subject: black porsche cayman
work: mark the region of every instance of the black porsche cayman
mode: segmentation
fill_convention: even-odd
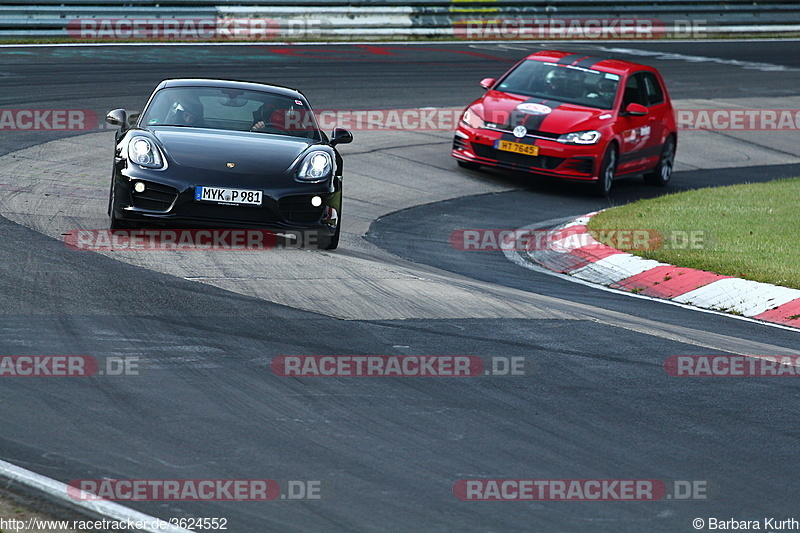
[[[114,169],[109,202],[111,229],[156,225],[265,228],[315,233],[318,248],[334,249],[338,245],[341,223],[342,189],[342,159],[334,146],[352,141],[352,133],[335,127],[330,138],[321,130],[303,93],[292,89],[255,83],[204,79],[176,79],[160,82],[139,117],[129,116],[123,108],[108,112],[107,122],[121,127],[116,136]]]

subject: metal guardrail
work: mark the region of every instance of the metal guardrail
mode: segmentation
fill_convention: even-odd
[[[492,1],[452,0],[270,0],[132,0],[39,0],[34,4],[5,0],[0,5],[0,39],[29,38],[48,38],[110,40],[223,40],[238,39],[261,40],[339,40],[366,39],[457,38],[464,39],[565,38],[598,37],[581,32],[581,24],[589,28],[598,23],[610,27],[605,38],[630,38],[635,35],[614,33],[613,26],[623,20],[643,27],[649,24],[654,27],[651,38],[689,37],[716,37],[730,35],[800,35],[800,3],[795,0],[728,0],[724,3],[714,0],[501,0]]]

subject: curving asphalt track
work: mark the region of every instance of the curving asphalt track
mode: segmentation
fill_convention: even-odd
[[[65,133],[2,132],[0,180],[0,355],[68,354],[141,356],[149,364],[141,377],[80,379],[3,378],[0,390],[0,458],[58,480],[105,477],[139,479],[257,478],[323,481],[322,500],[297,502],[138,502],[131,507],[161,517],[227,517],[232,531],[692,531],[692,518],[754,519],[791,517],[800,484],[793,472],[798,441],[797,387],[791,379],[675,379],[662,370],[663,359],[673,354],[798,354],[797,332],[597,290],[519,268],[497,253],[460,253],[448,245],[449,233],[458,228],[513,228],[562,218],[664,192],[631,181],[617,184],[609,200],[597,200],[567,186],[499,173],[458,171],[448,155],[449,133],[356,133],[356,142],[344,149],[348,174],[347,234],[338,252],[283,251],[248,257],[210,254],[164,258],[157,255],[74,252],[57,240],[64,228],[101,227],[110,134],[105,132],[64,139]],[[408,46],[3,48],[1,108],[137,109],[156,82],[171,75],[245,78],[301,87],[317,108],[460,107],[479,92],[474,81],[500,73],[533,45],[449,44]],[[661,68],[676,100],[796,102],[800,55],[797,42],[569,45],[578,52],[613,48]],[[519,355],[529,363],[527,376],[462,379],[291,379],[274,376],[268,365],[276,355]],[[453,483],[468,478],[707,480],[713,488],[709,501],[609,502],[461,502],[452,495]],[[746,144],[753,159],[719,171],[690,150],[669,190],[797,175],[800,168],[789,138],[777,134],[771,138],[724,136],[708,141],[716,153],[735,161]]]

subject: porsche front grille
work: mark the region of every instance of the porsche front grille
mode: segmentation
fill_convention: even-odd
[[[281,198],[279,202],[279,208],[284,219],[288,222],[305,224],[318,222],[321,218],[324,211],[324,206],[314,207],[311,203],[312,195],[299,195]]]
[[[178,195],[178,190],[172,187],[152,182],[145,182],[146,188],[144,192],[140,193],[132,193],[132,199],[133,207],[153,211],[164,212],[168,211],[175,201]]]

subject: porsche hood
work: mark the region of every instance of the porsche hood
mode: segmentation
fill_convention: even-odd
[[[164,148],[169,159],[181,167],[205,171],[223,171],[238,174],[281,174],[289,170],[292,164],[314,141],[302,138],[261,133],[215,130],[207,130],[196,128],[164,127],[148,128]]]

